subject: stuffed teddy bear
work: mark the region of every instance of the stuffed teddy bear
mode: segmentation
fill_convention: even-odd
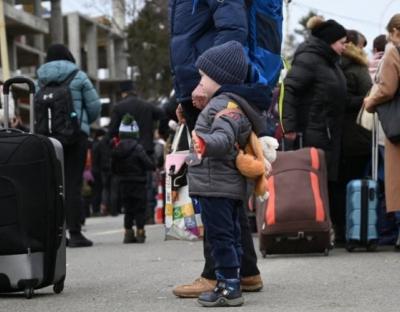
[[[263,149],[255,133],[251,132],[248,142],[243,151],[240,148],[238,154],[236,158],[236,165],[239,171],[246,177],[255,180],[255,189],[254,191],[255,195],[260,197],[264,200],[268,198],[268,192],[267,181],[266,177],[270,172],[271,166],[267,159],[264,158]]]

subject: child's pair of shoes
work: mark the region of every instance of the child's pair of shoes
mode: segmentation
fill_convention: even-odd
[[[123,242],[124,244],[135,243],[144,243],[145,241],[146,236],[145,235],[145,230],[143,229],[138,229],[137,232],[137,236],[135,235],[135,231],[132,229],[127,229],[126,228]]]

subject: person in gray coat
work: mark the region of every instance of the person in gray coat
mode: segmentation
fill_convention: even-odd
[[[252,123],[249,118],[251,107],[245,99],[236,94],[221,92],[221,85],[239,86],[244,83],[247,73],[248,65],[242,45],[236,41],[229,41],[221,45],[211,48],[203,53],[196,62],[196,67],[200,70],[201,80],[192,94],[194,106],[202,111],[199,116],[192,134],[194,145],[194,152],[187,158],[189,194],[192,198],[200,203],[202,219],[205,227],[206,239],[211,244],[211,252],[215,265],[215,272],[217,279],[217,285],[213,291],[202,293],[197,301],[204,306],[237,306],[243,304],[243,299],[240,286],[240,265],[242,253],[239,217],[239,212],[246,196],[246,180],[236,167],[235,160],[238,152],[237,145],[243,148],[247,142],[252,129]],[[198,102],[199,98],[206,99]],[[204,96],[198,98],[199,93]]]

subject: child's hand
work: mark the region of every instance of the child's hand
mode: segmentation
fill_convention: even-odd
[[[114,148],[119,145],[120,141],[120,140],[119,136],[116,136],[112,138],[111,143],[111,147]]]
[[[201,110],[207,105],[208,101],[208,97],[202,86],[198,85],[193,91],[192,94],[192,102],[195,107]]]
[[[200,136],[199,138],[193,129],[192,133],[192,137],[194,150],[199,158],[200,158],[204,155],[206,146],[204,141]]]

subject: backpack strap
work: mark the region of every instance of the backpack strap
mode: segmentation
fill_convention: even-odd
[[[76,75],[79,71],[79,69],[76,69],[70,73],[67,77],[61,84],[62,85],[69,85],[75,77]]]
[[[61,86],[69,86],[69,85],[75,77],[79,71],[79,69],[74,69],[61,84]],[[83,95],[82,97],[82,101],[81,112],[79,120],[79,124],[80,126],[82,125],[83,115],[83,110],[86,109],[85,101],[84,100]]]
[[[234,108],[226,108],[220,111],[215,115],[214,120],[224,115],[229,115],[231,113],[237,113],[243,115],[244,115],[243,111],[238,107]],[[240,147],[238,142],[236,142],[235,145],[238,150],[240,149]]]
[[[233,112],[234,113],[238,113],[244,115],[243,111],[239,108],[226,108],[220,111],[215,115],[214,119],[216,119],[224,115],[228,115],[228,114]]]

